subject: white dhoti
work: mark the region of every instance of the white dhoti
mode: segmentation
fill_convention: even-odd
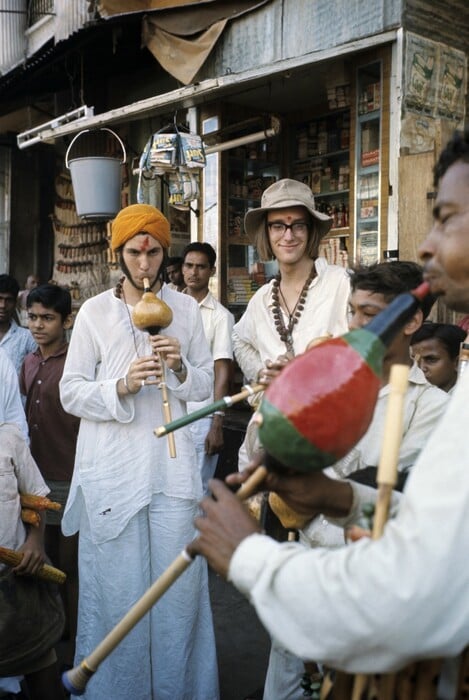
[[[105,660],[89,682],[84,697],[88,700],[208,700],[218,700],[218,677],[215,644],[210,605],[206,561],[199,556],[191,565]],[[149,505],[138,512],[116,538],[99,544],[92,542],[85,508],[80,529],[79,559],[80,587],[76,662],[80,661],[89,654],[195,536],[193,522],[198,506],[193,501],[156,494]]]

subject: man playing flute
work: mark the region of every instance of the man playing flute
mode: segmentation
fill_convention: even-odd
[[[78,312],[60,385],[61,397],[65,410],[81,418],[74,472],[62,526],[65,535],[79,531],[79,604],[76,661],[81,661],[145,591],[194,534],[193,521],[203,491],[195,450],[188,428],[176,433],[176,457],[169,456],[166,440],[156,441],[152,431],[155,422],[163,420],[162,396],[157,387],[162,378],[162,361],[166,364],[169,401],[175,418],[186,413],[186,402],[207,399],[213,386],[213,365],[197,303],[191,297],[172,290],[161,281],[170,241],[169,222],[158,209],[144,203],[123,208],[112,223],[111,248],[117,252],[124,276],[116,287],[86,301]],[[89,700],[127,700],[134,697],[143,700],[218,700],[218,681],[215,644],[209,598],[206,565],[201,558],[200,565],[190,571],[132,631],[109,658],[84,695]],[[163,334],[151,334],[134,326],[131,313],[144,292],[144,279],[149,279],[150,289],[172,308],[172,320]]]
[[[468,474],[469,446],[465,433],[468,413],[469,372],[464,372],[459,380],[447,411],[417,461],[407,483],[397,517],[390,522],[380,540],[363,539],[354,545],[334,550],[307,550],[297,543],[278,543],[263,535],[229,489],[216,480],[209,483],[216,500],[203,500],[204,518],[195,519],[200,535],[190,550],[204,555],[211,565],[249,598],[270,634],[294,654],[352,673],[392,672],[417,659],[458,655],[469,642],[469,569],[460,563],[469,545],[469,478]],[[469,312],[469,133],[456,133],[440,157],[434,172],[438,191],[434,211],[434,223],[419,251],[432,292],[439,295],[450,309]],[[278,493],[293,509],[306,515],[320,511],[332,517],[353,515],[359,505],[357,487],[346,481],[332,483],[322,472],[290,476],[269,473],[263,486]]]

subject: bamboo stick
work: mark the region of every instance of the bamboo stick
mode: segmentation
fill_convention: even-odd
[[[65,688],[75,695],[82,695],[85,691],[86,685],[99,666],[141,619],[190,565],[193,560],[185,548],[181,553],[133,606],[91,653],[77,666],[63,674],[62,678]],[[265,478],[267,471],[265,467],[260,466],[255,471],[236,493],[237,498],[241,501],[247,498],[254,493]]]

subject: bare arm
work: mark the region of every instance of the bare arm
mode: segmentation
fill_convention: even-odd
[[[39,528],[30,527],[25,541],[18,551],[23,552],[23,557],[21,562],[12,570],[19,575],[32,575],[37,574],[39,570],[46,561],[46,557],[44,545],[45,518],[41,516]]]
[[[233,364],[231,360],[226,358],[215,360],[214,367],[214,400],[216,401],[229,394],[229,390]],[[224,443],[223,436],[223,415],[218,414],[212,416],[211,427],[205,439],[205,450],[208,455],[218,454],[223,448]]]

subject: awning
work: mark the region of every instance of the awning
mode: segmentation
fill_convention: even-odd
[[[147,12],[157,10],[165,10],[191,6],[192,5],[198,5],[203,10],[202,6],[212,4],[219,0],[97,0],[96,4],[99,14],[105,18],[122,14],[127,14],[135,12]]]
[[[228,21],[262,6],[272,0],[208,0],[204,2],[171,2],[163,0],[102,0],[98,4],[98,10],[103,18],[107,18],[121,14],[144,11],[151,14],[145,14],[142,24],[142,42],[165,70],[182,83],[186,85],[191,83],[221,35]]]
[[[54,127],[49,121],[42,130],[38,130],[32,143],[23,138],[27,132],[18,135],[18,144],[21,149],[39,142],[52,142],[58,138],[74,134],[83,129],[97,129],[107,125],[133,121],[159,115],[167,114],[179,109],[184,109],[244,92],[270,80],[279,79],[283,76],[290,76],[294,70],[309,68],[315,64],[395,41],[397,36],[397,29],[351,42],[298,57],[282,60],[270,65],[263,66],[240,73],[229,74],[157,95],[106,112]]]

